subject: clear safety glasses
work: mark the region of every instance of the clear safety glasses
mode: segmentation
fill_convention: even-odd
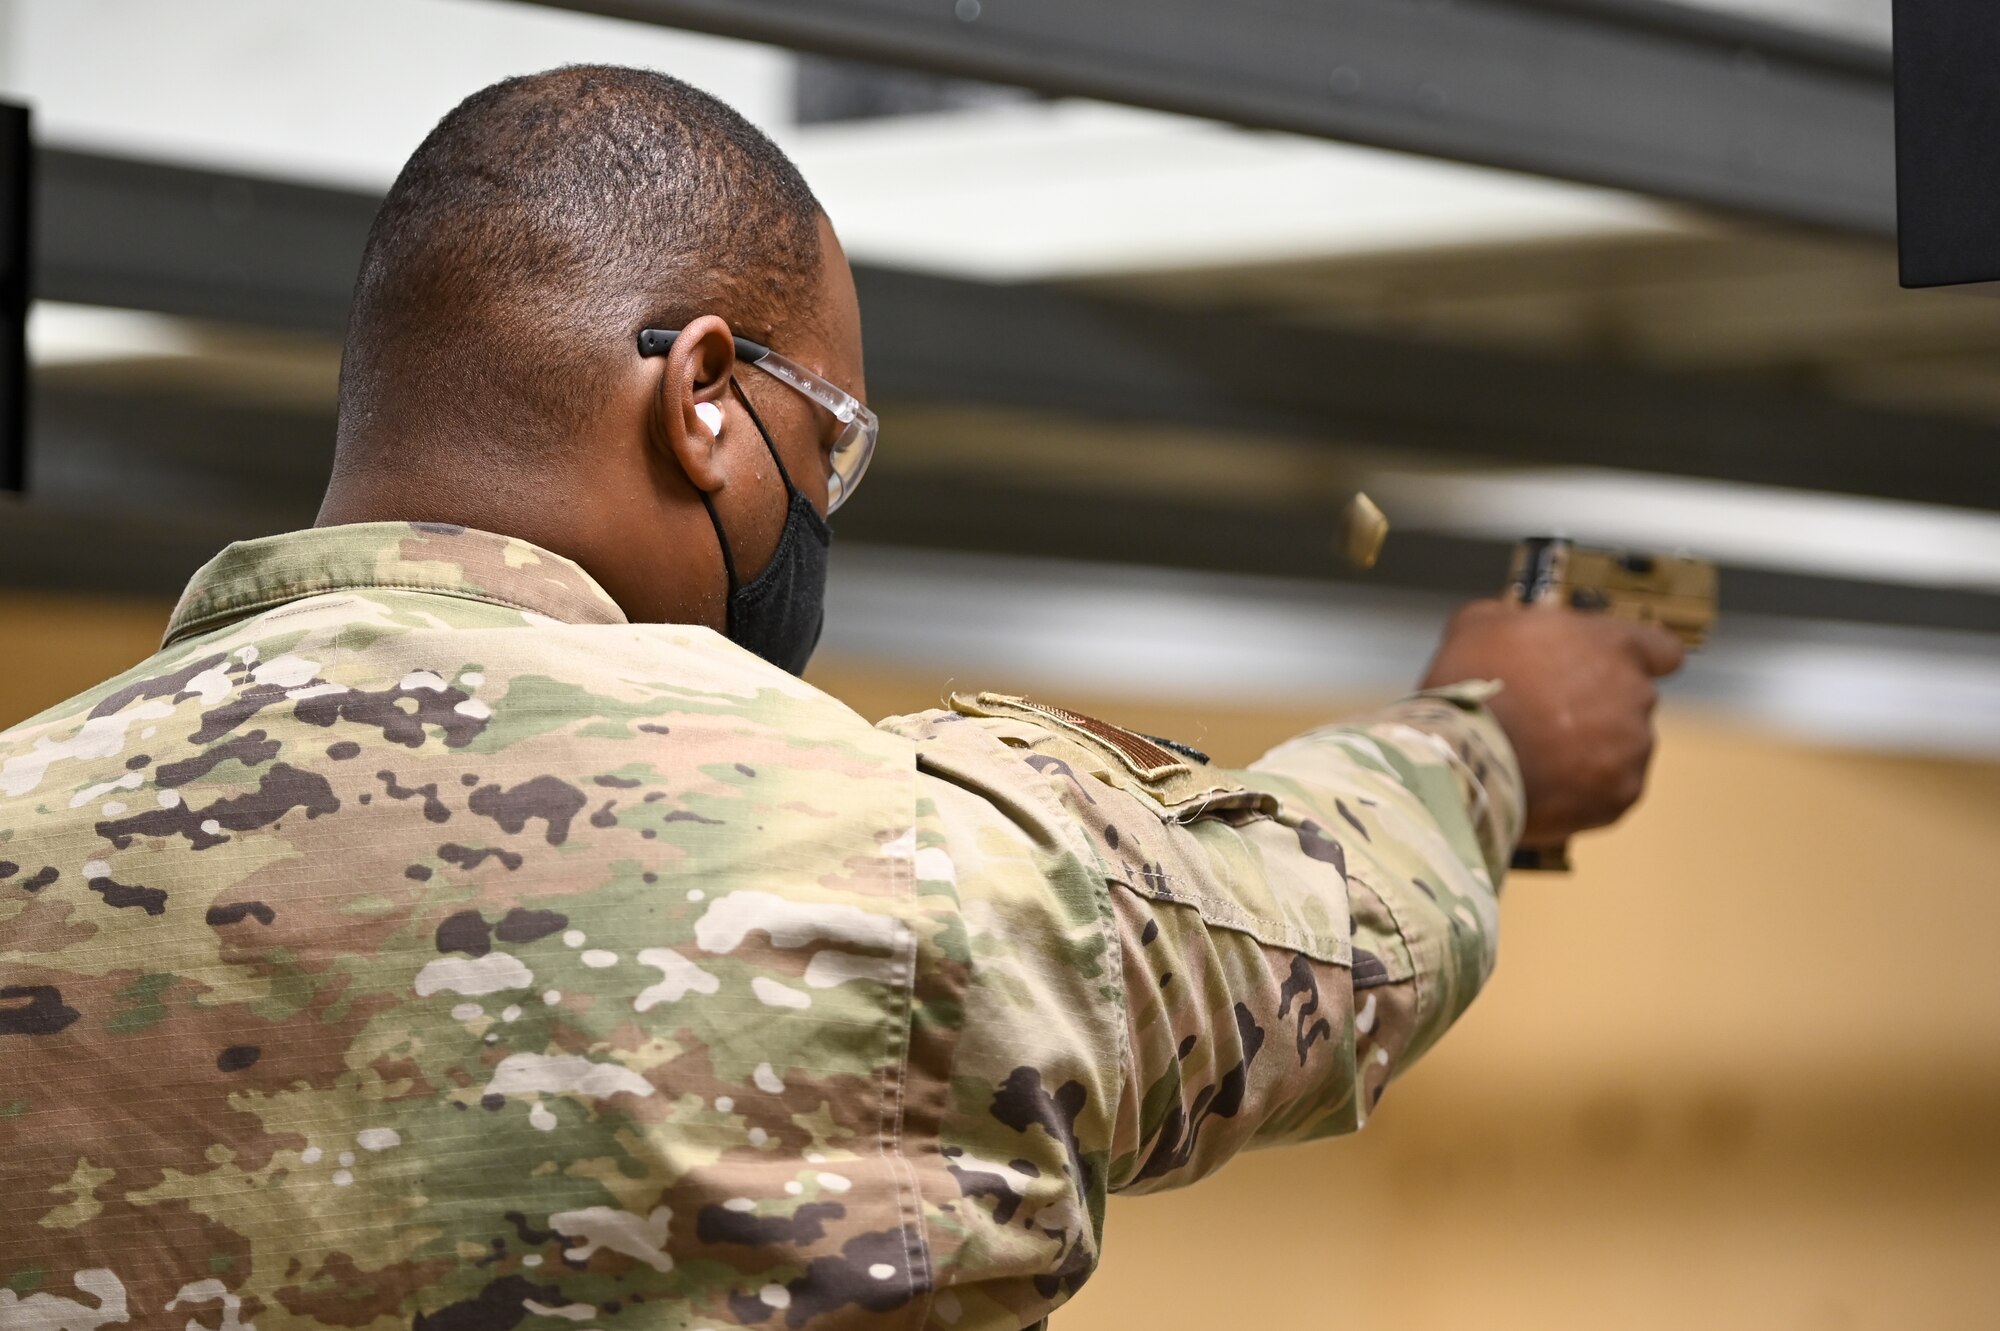
[[[831,413],[842,427],[831,448],[828,484],[828,515],[839,509],[858,487],[870,463],[879,434],[879,419],[866,405],[830,381],[758,343],[742,337],[733,338],[738,359],[768,373]],[[671,349],[681,330],[644,329],[638,337],[641,356],[664,355]]]

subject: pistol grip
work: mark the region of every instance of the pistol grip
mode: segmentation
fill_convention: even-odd
[[[1555,846],[1543,847],[1520,847],[1515,851],[1511,861],[1513,870],[1566,873],[1572,871],[1567,842]]]

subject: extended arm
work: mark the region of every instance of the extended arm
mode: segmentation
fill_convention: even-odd
[[[943,1168],[926,1176],[924,1208],[942,1307],[1033,1320],[1071,1295],[1095,1265],[1107,1193],[1173,1187],[1206,1175],[1246,1146],[1309,1139],[1360,1127],[1391,1077],[1419,1056],[1464,1010],[1493,967],[1499,876],[1541,790],[1545,827],[1562,835],[1637,797],[1637,779],[1596,791],[1610,753],[1642,772],[1650,743],[1650,684],[1623,625],[1575,629],[1568,614],[1520,611],[1504,622],[1482,611],[1454,626],[1473,646],[1441,654],[1431,684],[1524,668],[1544,675],[1496,719],[1492,686],[1458,683],[1283,744],[1244,772],[1216,769],[1146,738],[1058,708],[991,694],[953,700],[953,709],[883,723],[918,745],[917,889],[935,912],[946,980],[920,999],[912,1078],[910,1142],[931,1141]],[[1582,702],[1561,680],[1590,684]],[[1521,779],[1531,753],[1540,785]]]

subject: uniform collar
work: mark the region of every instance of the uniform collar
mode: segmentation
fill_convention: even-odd
[[[452,596],[505,606],[573,624],[628,623],[624,613],[595,580],[574,562],[522,540],[447,524],[382,522],[317,528],[231,544],[193,576],[170,620],[165,645],[307,596],[340,591],[391,590]]]

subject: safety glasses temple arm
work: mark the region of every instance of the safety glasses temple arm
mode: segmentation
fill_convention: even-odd
[[[638,348],[641,355],[645,357],[664,355],[671,349],[680,334],[681,330],[644,329],[638,335]],[[747,363],[755,365],[772,355],[769,348],[743,337],[735,336],[733,340],[737,357]]]

